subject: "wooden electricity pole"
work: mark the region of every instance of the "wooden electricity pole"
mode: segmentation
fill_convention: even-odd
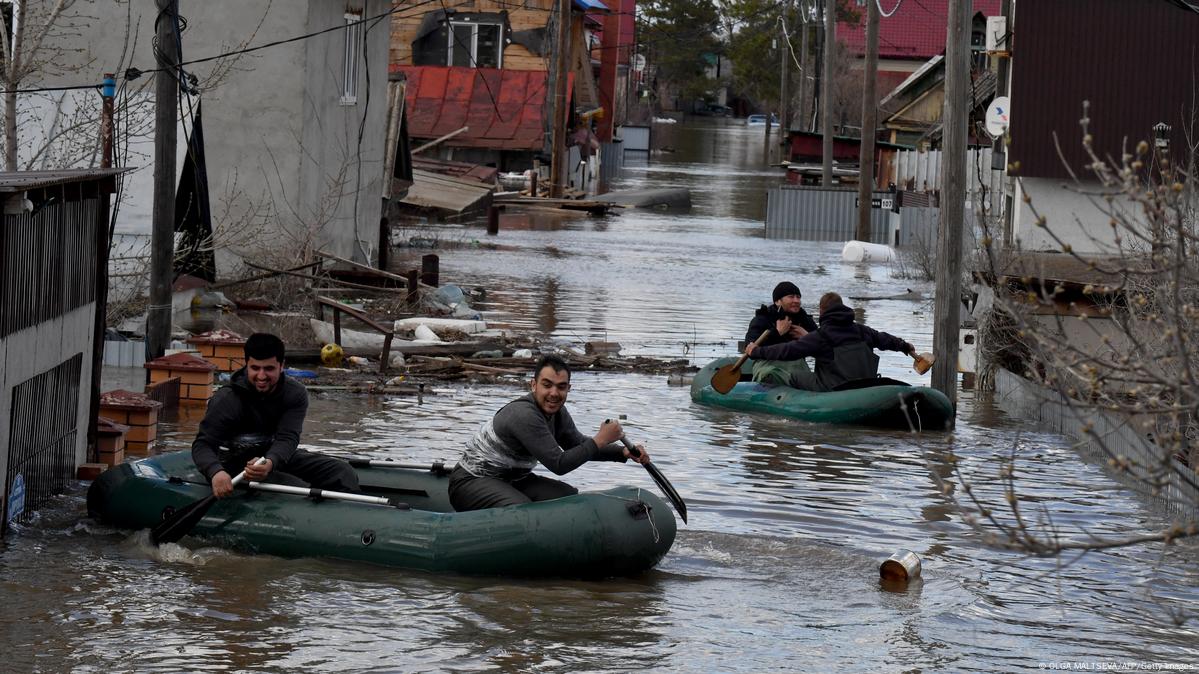
[[[877,86],[878,40],[880,13],[877,0],[865,0],[868,7],[867,16],[866,45],[863,79],[862,125],[859,162],[859,198],[858,219],[855,238],[860,241],[869,242],[871,233],[872,194],[874,186],[875,134],[877,123]]]
[[[169,344],[172,318],[171,286],[172,282],[175,212],[177,111],[179,47],[175,29],[178,0],[156,0],[158,12],[155,24],[159,58],[155,75],[155,135],[153,217],[151,248],[150,296],[145,339],[146,359],[150,360],[162,356]]]
[[[563,194],[567,173],[565,152],[568,115],[567,67],[569,62],[569,41],[571,17],[571,0],[557,0],[558,25],[554,51],[553,126],[551,137],[551,171],[550,194],[551,198],[560,198]]]
[[[835,42],[835,22],[836,0],[825,0],[822,87],[820,106],[821,110],[823,143],[822,150],[822,186],[829,188],[832,184],[833,145],[832,100],[832,58]]]
[[[789,128],[789,118],[790,114],[788,96],[789,65],[788,61],[791,57],[790,34],[788,28],[788,0],[784,0],[781,11],[781,32],[782,46],[780,66],[779,134],[780,161],[784,163],[787,159],[785,150],[780,149],[787,143],[787,132]]]
[[[932,386],[944,393],[956,407],[958,348],[960,325],[962,250],[964,210],[966,196],[967,150],[970,85],[970,40],[972,13],[972,0],[958,0],[950,4],[947,28],[945,94],[943,117],[942,162],[943,167],[937,254],[936,289],[934,312],[934,352],[936,359],[932,372]]]

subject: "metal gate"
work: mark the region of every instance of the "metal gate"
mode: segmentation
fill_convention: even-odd
[[[5,494],[11,496],[3,502],[3,521],[0,525],[1,534],[11,519],[26,524],[35,510],[45,504],[53,495],[62,491],[73,476],[79,407],[79,384],[83,355],[79,353],[62,363],[13,387],[10,434],[8,439],[9,455]],[[18,480],[23,486],[22,511],[10,517],[10,504],[15,507],[19,504],[12,497],[22,491],[13,489]]]

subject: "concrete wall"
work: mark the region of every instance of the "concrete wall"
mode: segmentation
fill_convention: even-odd
[[[363,25],[369,56],[360,65],[358,104],[341,106],[344,30],[243,55],[184,67],[199,78],[203,111],[211,205],[218,244],[218,275],[227,276],[240,268],[242,255],[270,264],[296,259],[307,247],[317,247],[360,260],[375,254],[381,205],[383,141],[385,130],[389,16]],[[198,59],[342,25],[347,8],[362,8],[364,17],[378,16],[391,8],[387,0],[211,0],[201,3],[182,3],[181,12],[188,22],[182,37],[184,60]],[[87,44],[86,50],[63,56],[64,67],[41,80],[46,86],[99,81],[103,72],[123,73],[130,65],[146,71],[156,67],[151,47],[155,3],[151,0],[98,0],[82,9],[91,17],[72,44]],[[147,234],[152,228],[153,128],[131,128],[129,165],[142,167],[126,180],[118,217],[118,232]],[[153,75],[127,82],[128,97],[153,119]],[[185,98],[176,162],[182,165],[187,131],[192,127]],[[99,106],[99,97],[90,92],[72,98],[71,106]],[[56,104],[50,101],[33,108],[29,116],[42,119]],[[369,65],[369,106],[366,88]]]

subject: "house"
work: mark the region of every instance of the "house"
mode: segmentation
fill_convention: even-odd
[[[944,87],[945,71],[944,54],[932,58],[882,98],[879,103],[881,125],[891,142],[910,145],[940,147],[944,101]],[[971,72],[970,106],[973,120],[983,121],[987,107],[996,94],[997,76],[993,70],[985,69]],[[978,138],[977,124],[971,124],[969,145],[990,143],[990,139]]]
[[[99,382],[97,340],[103,329],[107,241],[109,202],[119,170],[100,169],[84,171],[0,172],[0,199],[4,206],[0,231],[0,411],[0,475],[5,476],[0,488],[0,533],[14,520],[22,521],[75,478],[76,467],[88,460],[89,429],[98,411]]]
[[[534,158],[549,151],[553,83],[550,70],[554,41],[554,0],[530,0],[520,5],[500,0],[461,0],[436,6],[405,0],[396,0],[391,32],[390,67],[408,77],[407,101],[409,132],[418,142],[442,139],[434,151],[443,159],[495,166],[502,171],[524,171],[532,166]],[[591,58],[592,40],[587,15],[608,11],[598,0],[572,0],[568,70],[569,110],[590,114],[602,107]]]
[[[1045,227],[1038,227],[1033,209],[1078,253],[1097,254],[1114,252],[1111,226],[1085,191],[1096,184],[1085,167],[1090,162],[1083,147],[1083,101],[1090,101],[1086,115],[1097,156],[1117,158],[1143,140],[1157,144],[1155,126],[1164,124],[1160,139],[1166,148],[1183,151],[1194,134],[1197,105],[1193,92],[1199,81],[1190,46],[1199,43],[1199,13],[1183,0],[1091,0],[1083,13],[1074,3],[1016,2],[1011,33],[1011,115],[1008,163],[1016,166],[1013,218],[1006,238],[1024,250],[1061,249]],[[1060,29],[1067,21],[1078,39],[1064,40]],[[1062,189],[1062,182],[1073,182],[1076,175],[1082,182],[1081,189]]]
[[[944,54],[949,0],[921,0],[917,2],[898,2],[893,14],[881,18],[879,23],[877,92],[891,91],[935,56]],[[1002,0],[973,0],[975,15],[972,29],[971,46],[977,55],[975,61],[979,69],[986,68],[985,43],[986,17],[999,16]],[[837,27],[837,38],[848,52],[859,58],[857,67],[861,69],[866,45],[866,10],[860,7],[860,21],[856,26],[840,22]]]
[[[818,184],[823,157],[823,137],[822,133],[793,130],[788,131],[788,162],[794,166],[788,172],[788,182]],[[884,188],[890,183],[894,182],[894,173],[896,153],[911,147],[880,141],[875,143],[875,154],[873,174],[875,178],[875,184]],[[860,157],[861,139],[857,137],[835,136],[833,140],[833,161],[835,169],[843,169],[848,166],[852,166],[856,175]],[[805,171],[805,164],[810,170]]]
[[[383,184],[388,89],[387,60],[390,0],[211,0],[179,4],[186,24],[179,37],[187,92],[181,93],[177,162],[182,166],[201,100],[211,227],[208,245],[214,249],[217,277],[238,274],[247,259],[282,268],[296,265],[310,250],[320,250],[368,264],[377,259]],[[154,89],[151,76],[137,76],[157,68],[153,46],[156,9],[153,2],[111,3],[88,4],[88,18],[71,35],[57,38],[88,47],[83,51],[63,50],[57,75],[43,75],[41,85],[73,85],[99,79],[103,71],[121,74],[117,104],[119,141],[116,165],[137,168],[122,185],[117,233],[143,235],[151,231]],[[94,93],[86,92],[77,106],[99,108]]]

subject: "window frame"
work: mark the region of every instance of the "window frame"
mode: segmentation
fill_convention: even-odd
[[[478,68],[479,52],[479,30],[481,26],[492,26],[496,28],[496,62],[495,69],[502,69],[505,37],[504,36],[504,24],[484,21],[479,22],[467,20],[450,20],[448,24],[446,62],[448,66],[454,67],[454,50],[456,43],[455,31],[456,27],[470,27],[469,54],[470,63],[463,67]]]
[[[359,10],[346,10],[343,15],[345,22],[345,37],[343,51],[342,89],[339,104],[344,105],[357,105],[358,82],[360,70],[359,64],[363,43],[363,12]]]

